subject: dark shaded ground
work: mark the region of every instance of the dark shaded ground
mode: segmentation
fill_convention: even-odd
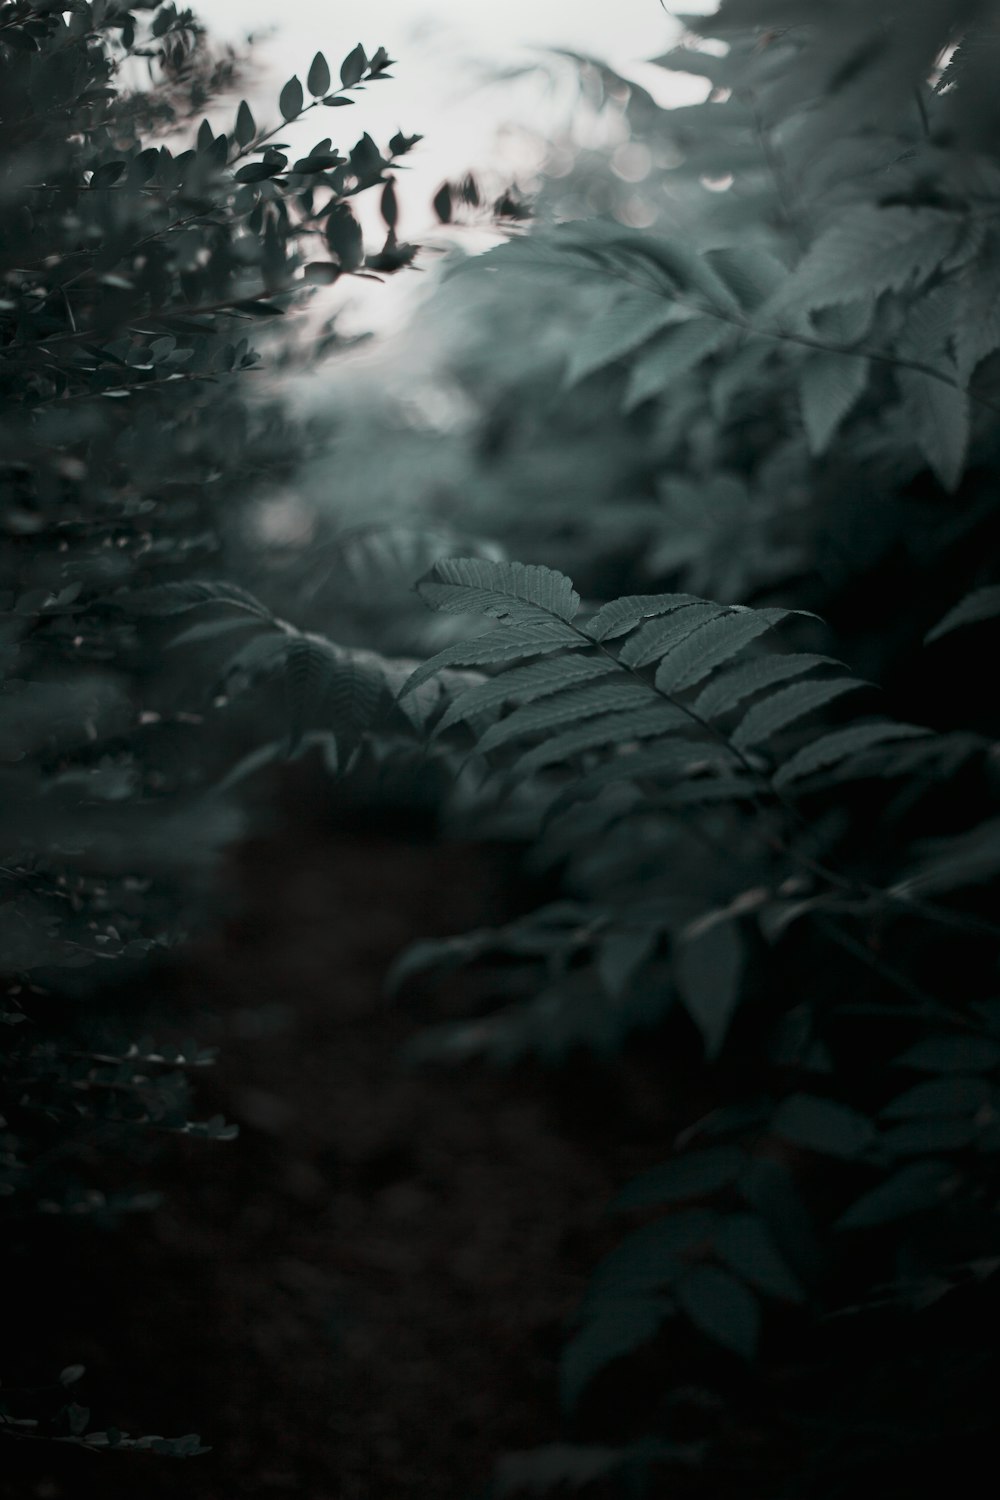
[[[158,1002],[201,1042],[219,1044],[222,1061],[200,1089],[200,1118],[217,1109],[242,1125],[235,1144],[181,1143],[141,1175],[166,1189],[165,1206],[111,1234],[58,1227],[54,1253],[76,1259],[57,1280],[43,1321],[61,1333],[48,1370],[79,1359],[89,1371],[75,1395],[93,1409],[91,1425],[174,1435],[197,1430],[213,1453],[182,1462],[126,1454],[98,1456],[28,1443],[4,1445],[5,1497],[188,1496],[201,1500],[288,1494],[314,1500],[471,1495],[481,1490],[499,1453],[559,1439],[555,1366],[566,1323],[595,1259],[615,1231],[603,1213],[616,1184],[658,1154],[643,1138],[662,1132],[664,1111],[652,1067],[625,1059],[609,1074],[404,1068],[397,1051],[417,1023],[379,993],[387,965],[410,940],[501,919],[508,899],[501,852],[378,835],[339,834],[309,824],[300,810],[283,831],[247,844],[234,860],[235,916],[159,986]]]

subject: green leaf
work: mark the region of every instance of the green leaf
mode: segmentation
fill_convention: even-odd
[[[654,294],[635,294],[619,298],[590,321],[583,332],[571,343],[564,383],[572,386],[639,347],[677,317],[674,303]]]
[[[647,684],[621,677],[610,680],[603,680],[548,697],[545,701],[516,709],[505,718],[487,730],[479,741],[480,752],[487,752],[526,735],[545,733],[565,725],[570,725],[605,713],[616,714],[650,707],[651,694]]]
[[[284,121],[290,121],[296,118],[302,112],[304,97],[302,86],[298,76],[294,76],[286,82],[282,89],[279,98],[279,108]]]
[[[876,1143],[877,1135],[873,1122],[855,1110],[825,1098],[800,1093],[789,1096],[781,1104],[770,1123],[774,1134],[796,1145],[821,1154],[850,1159],[860,1157]]]
[[[780,787],[877,746],[901,739],[925,736],[930,732],[918,726],[892,723],[889,719],[850,727],[820,737],[795,754],[779,768],[773,779],[773,785]]]
[[[679,607],[665,618],[652,619],[638,629],[625,644],[618,655],[623,664],[633,668],[647,665],[678,645],[705,623],[727,613],[724,606],[705,601]]]
[[[627,1184],[611,1205],[614,1210],[624,1210],[706,1196],[719,1191],[736,1180],[746,1161],[745,1153],[735,1147],[716,1147],[680,1155],[647,1171]]]
[[[790,611],[781,608],[752,610],[734,607],[732,611],[709,619],[665,655],[656,673],[656,686],[661,690],[670,693],[683,691],[696,685],[718,667],[728,662],[755,639],[787,617]]]
[[[628,992],[636,975],[655,951],[659,933],[653,928],[622,928],[608,933],[601,938],[597,946],[596,967],[605,991],[613,1001],[621,1000]]]
[[[740,665],[716,678],[701,692],[692,705],[694,711],[702,718],[713,719],[731,711],[752,694],[823,665],[843,665],[833,659],[822,656],[801,653],[787,656],[764,656]]]
[[[750,1290],[727,1271],[711,1265],[695,1266],[677,1282],[674,1290],[678,1307],[698,1329],[714,1342],[749,1360],[754,1356],[758,1344],[760,1325],[760,1309],[756,1298]]]
[[[620,598],[602,606],[587,623],[584,628],[593,640],[602,642],[625,634],[646,618],[670,613],[686,605],[706,602],[689,595],[680,594],[633,595]]]
[[[992,1101],[992,1091],[989,1083],[981,1076],[956,1075],[919,1084],[892,1100],[881,1112],[885,1119],[903,1119],[924,1116],[974,1115]]]
[[[950,610],[934,628],[925,636],[925,642],[930,643],[959,628],[997,617],[1000,613],[1000,584],[978,589],[969,594]]]
[[[475,613],[528,621],[540,611],[568,622],[575,618],[581,600],[566,575],[543,566],[493,561],[481,558],[442,559],[417,586],[422,598],[434,609],[454,613]]]
[[[312,97],[320,97],[326,95],[329,90],[331,82],[330,69],[322,52],[317,52],[310,66],[307,76],[307,87]]]
[[[510,769],[510,775],[520,778],[533,773],[545,766],[557,764],[589,751],[603,749],[666,734],[686,725],[680,712],[667,703],[658,703],[654,700],[647,706],[630,711],[596,715],[561,734],[552,736],[520,756]],[[634,772],[637,756],[633,754],[621,757],[602,770],[613,773],[601,785]],[[668,747],[649,752],[658,765],[666,764],[671,752]],[[692,757],[689,751],[673,755],[673,764],[683,767]],[[591,782],[601,773],[594,773],[582,779],[582,783]]]
[[[912,1163],[902,1168],[877,1187],[862,1195],[837,1222],[836,1227],[841,1230],[875,1227],[920,1213],[938,1210],[948,1191],[953,1179],[953,1171],[945,1161],[930,1160]]]
[[[845,418],[857,403],[867,386],[869,374],[869,361],[862,356],[830,352],[817,352],[809,354],[802,364],[799,380],[799,399],[810,452],[814,456],[822,456]]]
[[[734,329],[718,319],[693,318],[670,329],[647,347],[632,365],[623,401],[623,411],[630,412],[647,400],[666,391],[710,355],[735,338]]]
[[[713,1060],[720,1051],[739,1000],[744,958],[744,945],[734,922],[721,922],[691,938],[682,938],[676,945],[673,961],[673,977],[683,1003],[701,1033],[707,1057]]]
[[[235,127],[235,135],[238,145],[245,147],[253,141],[256,133],[256,124],[250,108],[246,101],[241,100],[237,113]]]
[[[368,65],[368,61],[363,46],[359,43],[344,59],[341,65],[340,72],[341,83],[344,88],[352,87],[360,81]]]
[[[953,1035],[928,1038],[916,1043],[893,1060],[895,1065],[933,1073],[967,1072],[965,1073],[992,1072],[1000,1063],[1000,1044],[986,1037]]]
[[[543,658],[526,666],[511,668],[486,682],[463,691],[451,704],[436,726],[435,734],[440,734],[460,722],[498,710],[513,699],[528,703],[603,676],[615,670],[615,663],[607,658],[573,655]]]
[[[953,492],[962,477],[969,437],[970,422],[968,393],[954,385],[919,370],[900,368],[896,374],[910,420],[914,441],[944,488]]]
[[[800,1285],[776,1247],[766,1221],[756,1213],[732,1213],[723,1218],[714,1235],[715,1252],[733,1272],[763,1293],[785,1301],[802,1302],[804,1294]]]
[[[560,1367],[560,1389],[563,1408],[572,1411],[584,1390],[599,1372],[614,1360],[630,1353],[653,1338],[665,1320],[673,1311],[673,1304],[666,1299],[655,1297],[621,1297],[606,1306],[601,1315],[587,1322],[563,1349]]]
[[[732,735],[733,744],[743,750],[764,742],[838,696],[865,686],[854,678],[835,678],[798,684],[779,690],[750,708]]]
[[[686,1270],[692,1258],[709,1253],[720,1216],[716,1212],[701,1207],[676,1210],[641,1227],[625,1237],[597,1267],[588,1289],[586,1305],[599,1315],[610,1298],[647,1295],[671,1284]]]
[[[404,697],[445,667],[511,663],[518,662],[525,658],[561,650],[575,650],[587,645],[587,641],[562,620],[541,618],[530,622],[499,627],[473,639],[448,646],[414,671],[400,691],[399,696]]]

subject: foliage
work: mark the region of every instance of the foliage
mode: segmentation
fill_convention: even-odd
[[[200,581],[226,570],[227,538],[240,511],[297,458],[303,434],[277,406],[251,397],[247,383],[261,361],[254,339],[315,285],[407,266],[415,250],[397,239],[391,168],[420,138],[398,135],[384,153],[367,134],[343,153],[327,137],[291,162],[277,140],[285,125],[258,125],[245,101],[225,133],[203,121],[190,148],[179,150],[146,132],[184,128],[190,112],[236,75],[212,59],[192,14],[171,4],[9,0],[0,7],[0,486],[2,838],[0,873],[0,968],[4,981],[0,1190],[9,1253],[24,1256],[24,1228],[39,1214],[104,1223],[150,1204],[152,1195],[119,1190],[109,1148],[136,1133],[177,1132],[223,1142],[236,1133],[222,1118],[193,1119],[188,1077],[212,1061],[205,1049],[126,1039],[97,988],[122,990],[202,920],[215,861],[243,824],[222,777],[248,736],[228,709],[237,690],[166,647],[174,613],[196,610],[187,638],[219,631],[219,603],[239,610],[238,627],[273,615],[236,585]],[[320,695],[347,740],[372,693],[371,673],[289,627],[268,660],[251,661],[245,638],[238,665],[244,688],[267,667],[287,695],[288,749],[303,741]],[[40,1422],[31,1397],[6,1383],[2,1433],[189,1456],[200,1441],[91,1432],[86,1408],[71,1403]],[[281,122],[353,102],[365,85],[388,76],[388,53],[354,47],[334,84],[322,53],[280,92]],[[372,188],[380,191],[386,243],[368,252],[351,201]],[[133,88],[146,68],[157,92]]]

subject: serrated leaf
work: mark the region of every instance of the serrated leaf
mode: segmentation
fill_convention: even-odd
[[[590,321],[585,329],[572,343],[565,375],[566,386],[572,386],[639,347],[677,317],[674,303],[654,294],[621,297]]]
[[[279,108],[284,120],[289,121],[295,119],[302,111],[304,96],[301,83],[297,76],[293,76],[283,87],[279,96]]]
[[[307,635],[296,635],[287,642],[284,655],[285,681],[289,720],[288,750],[291,754],[298,746],[306,729],[312,725],[329,687],[336,667],[336,658],[330,644]]]
[[[840,425],[861,397],[868,383],[869,361],[862,356],[818,351],[809,354],[802,363],[799,378],[799,400],[810,453],[817,458],[825,452]]]
[[[824,665],[843,665],[830,657],[800,653],[786,656],[764,656],[731,669],[713,680],[695,699],[692,708],[699,717],[711,720],[733,710],[746,698],[757,692]]]
[[[481,558],[441,559],[417,586],[419,594],[433,609],[453,613],[476,613],[522,620],[531,619],[535,610],[568,622],[574,619],[581,601],[568,577],[545,566],[493,561]]]
[[[673,1312],[673,1304],[666,1299],[655,1297],[631,1298],[623,1297],[609,1304],[603,1314],[587,1322],[563,1349],[560,1365],[560,1387],[562,1404],[567,1410],[575,1407],[583,1391],[600,1371],[614,1360],[631,1352],[654,1337],[665,1320]]]
[[[626,1210],[658,1204],[677,1202],[696,1196],[705,1197],[733,1183],[746,1163],[746,1155],[739,1148],[726,1146],[685,1153],[653,1168],[634,1179],[619,1193],[611,1207],[616,1210]]]
[[[911,1163],[902,1168],[877,1187],[862,1195],[837,1222],[836,1227],[842,1230],[873,1227],[896,1221],[913,1214],[938,1208],[946,1193],[953,1175],[948,1163],[934,1160]]]
[[[487,752],[526,735],[543,733],[603,714],[615,714],[649,707],[652,695],[647,684],[619,676],[612,680],[603,680],[557,694],[544,701],[516,709],[505,718],[488,729],[478,742],[480,751]]]
[[[587,623],[584,628],[593,640],[602,642],[623,635],[647,618],[670,613],[686,605],[706,602],[684,594],[633,595],[620,598],[603,605]]]
[[[436,736],[458,723],[501,708],[515,698],[520,703],[532,702],[615,671],[615,664],[610,659],[572,655],[554,658],[548,657],[523,667],[512,668],[483,683],[462,692],[451,704],[435,728]]]
[[[898,368],[896,375],[910,419],[914,441],[943,487],[951,492],[956,488],[962,476],[968,444],[970,424],[968,393],[954,385],[919,370]]]
[[[853,678],[835,678],[798,684],[779,690],[750,708],[732,735],[732,743],[741,750],[763,743],[836,697],[865,685]]]
[[[634,633],[620,650],[619,658],[625,666],[640,667],[651,663],[679,644],[706,622],[726,613],[726,607],[708,602],[698,602],[680,607],[665,617],[649,620]]]
[[[824,1155],[853,1159],[865,1153],[876,1142],[877,1134],[873,1122],[859,1112],[839,1103],[821,1097],[799,1093],[790,1096],[782,1102],[771,1121],[771,1128],[774,1134],[794,1144]]]
[[[709,1265],[695,1266],[677,1282],[674,1291],[678,1307],[698,1329],[713,1341],[749,1360],[756,1352],[760,1327],[760,1309],[756,1297],[746,1286],[724,1269]]]
[[[857,299],[859,286],[873,295],[920,285],[938,269],[955,245],[963,226],[959,215],[928,207],[878,206],[863,202],[840,213],[833,225],[814,242],[768,307],[776,318],[791,310],[816,310]]]
[[[774,787],[780,787],[877,746],[901,739],[925,736],[930,732],[918,726],[894,723],[887,720],[854,726],[821,736],[798,752],[779,768],[773,779]]]
[[[757,610],[737,609],[711,618],[665,655],[656,673],[656,687],[671,694],[694,687],[719,666],[728,662],[755,639],[787,617],[791,611],[779,608]]]
[[[314,98],[324,96],[329,90],[331,82],[330,69],[322,52],[317,52],[310,66],[307,76],[307,86],[310,93]]]
[[[405,696],[446,666],[476,666],[519,662],[525,658],[561,650],[576,650],[589,644],[565,622],[555,619],[540,619],[530,623],[501,626],[471,640],[450,645],[415,670],[400,690],[399,697]]]
[[[673,977],[683,1004],[700,1032],[708,1059],[716,1057],[720,1051],[739,1000],[744,957],[744,946],[737,927],[733,922],[721,922],[691,938],[682,938],[676,945],[673,961]]]
[[[958,628],[977,623],[1000,616],[1000,584],[978,589],[969,594],[953,607],[927,635],[925,641],[930,643]]]
[[[719,319],[694,318],[672,328],[645,349],[632,365],[622,405],[623,412],[631,412],[643,402],[670,389],[677,380],[694,369],[699,363],[735,337],[734,330]]]
[[[602,749],[669,733],[686,725],[684,716],[667,703],[651,701],[648,706],[625,712],[598,715],[558,735],[554,735],[520,756],[510,769],[510,776],[524,777],[548,765],[554,765],[589,751]],[[617,772],[606,783],[629,773],[621,768],[625,760],[633,761],[634,757],[628,756],[602,769]],[[670,750],[663,747],[649,753],[661,765],[666,762]],[[683,752],[673,760],[678,766],[686,763]],[[600,773],[582,779],[587,782]]]

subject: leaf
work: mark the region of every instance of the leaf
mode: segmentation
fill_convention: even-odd
[[[586,1322],[563,1350],[560,1365],[560,1390],[564,1409],[573,1410],[583,1391],[600,1371],[614,1360],[631,1352],[654,1337],[664,1321],[673,1312],[673,1304],[664,1298],[650,1297],[623,1297],[609,1304],[601,1315]]]
[[[734,330],[719,319],[693,318],[678,325],[649,345],[632,365],[622,405],[624,412],[630,412],[647,400],[670,389],[679,378],[687,374],[706,358],[735,337]]]
[[[835,1224],[841,1230],[876,1227],[914,1214],[938,1209],[953,1179],[952,1170],[946,1162],[930,1160],[912,1163],[902,1168],[877,1187],[862,1195]]]
[[[573,655],[545,658],[522,667],[511,668],[486,682],[470,688],[455,698],[435,728],[436,736],[458,723],[501,708],[513,698],[526,704],[615,671],[615,663],[607,658]]]
[[[533,773],[545,766],[557,764],[586,752],[667,734],[686,725],[683,716],[669,704],[652,701],[647,707],[628,712],[611,713],[595,716],[561,734],[550,737],[520,756],[510,769],[510,775],[520,778]],[[615,773],[603,783],[634,773],[635,755],[621,757],[603,770]],[[659,764],[664,764],[671,753],[668,748],[662,747],[648,753]],[[692,758],[690,751],[673,755],[673,763],[681,767]],[[584,781],[590,781],[601,773],[592,773]],[[626,770],[626,762],[634,763]]]
[[[709,620],[665,655],[656,673],[656,686],[662,691],[670,693],[683,691],[695,686],[719,666],[729,661],[756,638],[787,617],[789,610],[775,608],[762,610],[736,609]]]
[[[962,384],[966,385],[980,362],[1000,347],[1000,244],[996,231],[992,230],[986,235],[980,256],[962,268],[958,280],[957,310],[954,333],[957,376]]]
[[[661,657],[668,651],[679,644],[702,625],[726,613],[724,606],[706,602],[699,602],[680,607],[665,618],[651,619],[632,635],[620,651],[619,658],[624,665],[634,668],[644,666]]]
[[[928,207],[877,206],[863,202],[839,213],[835,222],[813,244],[767,307],[775,317],[794,310],[816,310],[857,299],[859,286],[872,295],[915,287],[928,279],[953,250],[963,225],[959,215]]]
[[[297,76],[293,76],[286,83],[282,89],[279,98],[279,108],[284,120],[289,121],[295,119],[302,112],[304,97],[301,83]]]
[[[774,787],[780,787],[876,746],[904,738],[926,736],[931,732],[918,726],[882,721],[856,725],[821,736],[795,754],[779,768],[773,779]]]
[[[925,1116],[973,1115],[991,1102],[992,1090],[986,1079],[980,1076],[955,1075],[919,1084],[892,1100],[881,1112],[885,1119],[903,1119]]]
[[[786,1301],[801,1302],[804,1296],[801,1286],[776,1248],[765,1220],[757,1214],[735,1213],[723,1217],[714,1235],[715,1252],[730,1269],[763,1293]]]
[[[360,81],[368,65],[367,57],[363,46],[359,43],[345,58],[341,64],[340,73],[341,85],[346,88],[354,86]]]
[[[399,697],[405,696],[446,666],[470,666],[516,662],[528,657],[560,650],[578,649],[588,644],[585,638],[575,633],[570,626],[561,620],[543,618],[527,623],[499,627],[471,640],[450,645],[415,670],[400,690]]]
[[[959,628],[997,617],[1000,613],[1000,584],[978,589],[967,595],[943,617],[941,621],[926,635],[925,642],[930,643]]]
[[[565,376],[565,384],[570,387],[635,350],[677,317],[673,302],[654,294],[621,296],[591,320],[583,332],[571,345]]]
[[[602,642],[625,634],[642,621],[650,617],[666,614],[689,604],[706,602],[685,594],[632,595],[620,598],[602,606],[587,623],[584,628],[593,640]]]
[[[799,379],[799,398],[810,454],[822,457],[840,425],[860,398],[868,383],[869,361],[862,356],[831,352],[816,352],[809,354],[802,364]]]
[[[586,1304],[599,1314],[610,1298],[645,1295],[669,1285],[685,1272],[693,1257],[702,1256],[710,1250],[720,1217],[715,1211],[699,1207],[675,1210],[630,1233],[597,1266],[588,1289]]]
[[[249,145],[256,135],[256,124],[250,108],[246,101],[242,100],[238,108],[235,125],[235,137],[238,144],[242,147]]]
[[[543,566],[493,561],[481,558],[441,559],[417,586],[422,598],[433,608],[452,613],[472,613],[531,620],[536,609],[568,622],[575,618],[581,600],[566,575]],[[521,604],[533,605],[533,610],[522,609]]]
[[[480,752],[487,752],[522,736],[547,732],[560,727],[600,715],[623,712],[633,709],[641,710],[650,706],[651,693],[647,685],[627,678],[618,677],[611,681],[603,680],[548,697],[545,701],[516,709],[505,718],[487,730],[479,741]]]
[[[943,1117],[929,1117],[909,1121],[884,1132],[881,1138],[882,1149],[891,1157],[914,1155],[926,1156],[932,1154],[965,1149],[976,1140],[979,1130],[974,1120]]]
[[[750,708],[732,735],[733,745],[743,750],[764,742],[836,697],[865,685],[853,678],[834,678],[794,685],[779,690]]]
[[[111,602],[133,614],[156,616],[167,616],[185,611],[203,604],[220,603],[246,610],[264,619],[272,619],[270,612],[251,594],[239,586],[225,581],[189,581],[164,584],[115,596]]]
[[[829,657],[800,653],[795,655],[759,657],[724,673],[703,689],[692,705],[694,711],[700,717],[710,720],[729,712],[754,693],[821,666],[842,664]]]
[[[674,1290],[678,1307],[699,1330],[712,1340],[748,1360],[755,1354],[759,1338],[760,1311],[757,1299],[750,1290],[727,1271],[711,1265],[695,1266],[677,1282]]]
[[[1000,1063],[1000,1044],[986,1037],[954,1035],[928,1038],[916,1043],[893,1060],[894,1065],[935,1073],[967,1072],[972,1073],[993,1071]]]
[[[614,1000],[620,1000],[626,995],[636,974],[652,955],[657,946],[658,932],[652,928],[624,928],[612,931],[601,938],[597,948],[596,967],[606,993]]]
[[[548,810],[548,817],[553,818],[577,801],[593,797],[608,787],[624,780],[658,780],[662,778],[673,780],[696,775],[721,763],[728,764],[731,757],[718,747],[677,740],[649,748],[632,750],[617,756],[607,764],[573,781],[554,801]],[[523,768],[525,761],[536,756],[534,749],[515,766],[515,771]]]
[[[673,976],[682,1001],[701,1033],[707,1057],[713,1060],[720,1051],[739,999],[744,957],[744,946],[735,922],[721,922],[692,938],[682,939],[676,945],[673,961]]]
[[[612,1203],[614,1210],[625,1210],[659,1204],[676,1202],[693,1197],[705,1197],[733,1183],[747,1161],[745,1155],[739,1148],[726,1146],[685,1153],[647,1171],[627,1184]]]
[[[837,1102],[816,1096],[797,1093],[783,1100],[770,1123],[774,1134],[796,1145],[821,1154],[853,1160],[862,1155],[874,1145],[877,1135],[873,1122],[858,1112]]]
[[[910,419],[914,441],[944,488],[953,492],[962,477],[969,437],[969,395],[954,385],[919,370],[898,368],[896,375]]]
[[[310,93],[314,98],[323,96],[328,93],[331,82],[330,69],[322,52],[317,52],[310,66],[307,76],[307,86]]]

